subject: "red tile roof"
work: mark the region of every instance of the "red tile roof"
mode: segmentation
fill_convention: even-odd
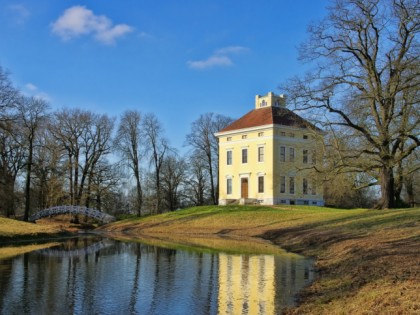
[[[228,126],[218,132],[224,132],[267,125],[273,124],[280,125],[288,126],[292,126],[300,128],[307,128],[311,129],[320,130],[312,124],[306,120],[294,113],[290,110],[282,107],[270,107],[255,109],[249,112]]]

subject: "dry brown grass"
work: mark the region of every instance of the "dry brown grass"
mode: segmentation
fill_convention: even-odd
[[[44,225],[29,223],[21,221],[4,218],[0,217],[0,236],[5,237],[12,237],[26,235],[32,235],[44,233],[56,233],[60,231],[57,227],[49,225]]]
[[[68,229],[61,224],[52,224],[45,221],[39,220],[37,224],[20,221],[6,218],[0,217],[0,243],[8,243],[18,241],[29,241],[33,240],[46,239],[55,237],[68,235]]]
[[[304,254],[313,255],[317,258],[318,279],[304,291],[299,307],[289,311],[290,314],[420,314],[420,303],[418,297],[420,290],[420,218],[418,210],[409,210],[372,212],[360,217],[335,223],[309,227],[301,226],[299,231],[281,230],[271,231],[267,234],[275,243],[292,250],[297,250]]]

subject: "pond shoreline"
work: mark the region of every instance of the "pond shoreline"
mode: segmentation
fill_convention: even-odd
[[[287,251],[314,258],[317,276],[314,282],[303,290],[299,296],[298,305],[287,310],[285,314],[339,314],[344,312],[353,314],[376,313],[390,313],[413,314],[420,310],[420,304],[417,298],[420,280],[420,254],[418,250],[420,243],[420,209],[387,210],[383,211],[359,210],[302,209],[304,210],[261,207],[247,209],[218,207],[228,212],[209,212],[197,210],[183,216],[168,214],[150,218],[125,220],[101,227],[100,230],[137,237],[148,234],[171,238],[178,237],[184,238],[214,236],[256,237],[267,240]],[[268,216],[270,222],[260,222],[262,216]]]

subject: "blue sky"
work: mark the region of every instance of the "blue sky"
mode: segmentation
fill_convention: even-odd
[[[28,95],[42,96],[48,100],[52,108],[76,107],[117,116],[127,109],[136,109],[144,113],[154,112],[162,123],[172,145],[181,149],[192,122],[205,112],[213,112],[238,118],[253,108],[255,95],[270,92],[281,93],[277,86],[288,78],[304,71],[304,66],[297,61],[297,47],[306,37],[306,29],[309,23],[324,17],[327,0],[268,0],[264,1],[232,0],[92,0],[88,1],[50,0],[0,0],[0,65],[11,73],[11,78],[15,85]]]

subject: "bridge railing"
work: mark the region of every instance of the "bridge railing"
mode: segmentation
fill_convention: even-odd
[[[96,210],[96,209],[79,206],[73,206],[66,205],[62,206],[56,206],[41,210],[29,217],[29,222],[34,222],[39,219],[46,217],[51,216],[62,214],[84,215],[98,220],[104,223],[109,223],[115,221],[116,219],[115,217],[106,213]]]

